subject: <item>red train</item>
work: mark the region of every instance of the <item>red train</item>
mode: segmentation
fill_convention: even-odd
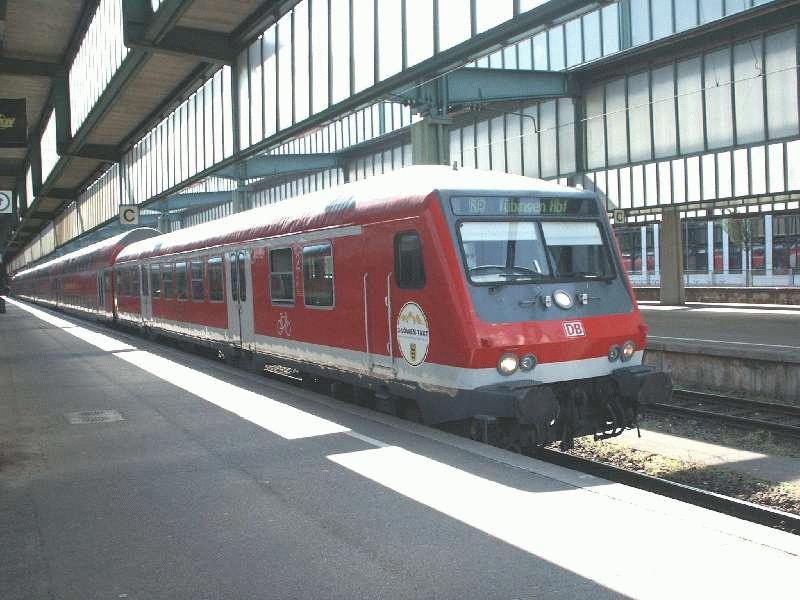
[[[579,434],[614,435],[635,424],[639,400],[661,400],[672,392],[668,376],[641,364],[646,331],[621,263],[605,211],[593,194],[514,175],[439,167],[412,167],[157,237],[152,230],[137,230],[76,253],[15,275],[11,288],[15,295],[220,349],[259,366],[278,363],[321,378],[344,382],[372,392],[378,407],[434,423],[480,418],[487,422],[498,442],[533,446],[560,440],[567,446]],[[83,270],[64,270],[69,261],[79,261]]]

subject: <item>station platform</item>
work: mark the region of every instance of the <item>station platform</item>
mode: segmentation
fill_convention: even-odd
[[[696,348],[714,353],[721,352],[740,357],[743,353],[758,358],[772,358],[800,364],[800,306],[688,303],[683,306],[663,306],[656,302],[640,302],[639,307],[650,328],[648,342],[650,346],[681,348]]]
[[[739,396],[770,402],[800,406],[800,307],[771,305],[716,304],[688,303],[683,306],[662,306],[657,303],[640,302],[639,307],[650,328],[644,360],[648,364],[670,373],[677,388]]]
[[[0,319],[0,586],[4,600],[20,598],[564,598],[787,597],[795,587],[800,563],[800,536],[778,531],[382,415],[119,332],[11,301]]]

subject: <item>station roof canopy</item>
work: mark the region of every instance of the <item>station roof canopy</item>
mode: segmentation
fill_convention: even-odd
[[[34,193],[27,196],[35,197],[15,230],[11,231],[11,218],[0,217],[0,253],[19,251],[93,180],[141,137],[198,87],[221,64],[233,63],[234,49],[250,36],[258,33],[295,2],[291,0],[239,0],[225,3],[214,0],[124,0],[122,17],[127,55],[76,131],[62,126],[57,133],[58,163],[39,183],[34,173]],[[14,147],[0,147],[0,190],[19,189],[25,181],[27,165],[40,169],[39,143],[50,116],[67,107],[63,121],[69,124],[68,73],[95,14],[105,4],[100,0],[0,0],[0,99],[24,99],[28,138]]]

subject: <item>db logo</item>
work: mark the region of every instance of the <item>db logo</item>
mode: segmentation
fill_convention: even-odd
[[[562,323],[565,334],[568,337],[583,337],[586,335],[584,327],[581,321],[571,321],[569,322],[564,322]]]

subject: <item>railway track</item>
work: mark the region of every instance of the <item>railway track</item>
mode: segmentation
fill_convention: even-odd
[[[800,407],[745,399],[714,394],[684,390],[675,390],[672,401],[668,403],[657,403],[647,404],[640,407],[643,412],[656,412],[664,414],[678,414],[728,423],[752,429],[763,430],[800,437]]]
[[[549,463],[576,470],[622,484],[652,492],[667,497],[777,529],[800,536],[800,516],[769,508],[690,486],[639,473],[604,463],[546,448],[542,448],[533,453],[534,457]]]

